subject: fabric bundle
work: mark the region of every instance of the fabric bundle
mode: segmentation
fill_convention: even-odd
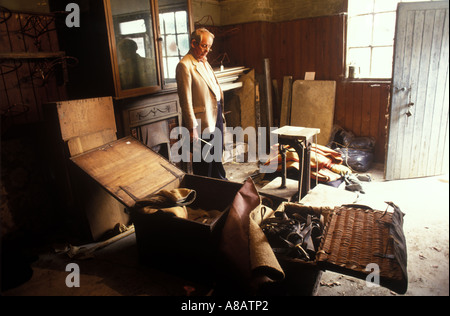
[[[311,178],[315,180],[316,179],[320,182],[331,182],[340,179],[343,175],[352,173],[351,169],[343,165],[344,160],[342,159],[341,154],[334,150],[324,146],[316,144],[312,144],[311,149],[310,160]],[[289,146],[286,146],[286,168],[300,171],[299,156],[295,149]],[[277,172],[281,172],[282,168],[282,158],[280,153],[277,156],[267,161],[264,165],[270,165],[272,161],[276,159],[278,162]]]
[[[139,212],[146,214],[153,214],[159,211],[170,213],[176,216],[181,218],[188,219],[188,212],[186,206],[192,204],[196,197],[196,191],[194,190],[182,188],[177,189],[169,190],[161,190],[156,194],[146,198],[140,200],[136,202],[135,208],[139,210]]]

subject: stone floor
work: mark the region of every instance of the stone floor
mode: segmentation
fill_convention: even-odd
[[[29,265],[17,265],[11,269],[11,276],[24,281],[1,293],[2,296],[166,296],[207,295],[211,293],[211,287],[179,277],[174,273],[160,271],[141,264],[138,259],[135,234],[131,235],[96,252],[93,259],[76,261],[80,271],[80,287],[68,287],[66,282],[74,281],[69,277],[73,271],[68,265],[75,262],[65,254],[57,254],[52,247],[42,248],[37,257],[30,261]],[[409,287],[406,296],[424,295],[429,296],[449,296],[449,190],[448,175],[435,177],[396,181],[383,181],[382,167],[376,166],[370,173],[374,181],[363,184],[366,194],[358,196],[358,202],[381,203],[391,201],[397,204],[406,215],[404,226],[408,250],[408,265]],[[394,296],[399,295],[387,289],[368,287],[364,281],[332,272],[323,272],[316,296]],[[229,179],[239,183],[259,170],[256,165],[229,163],[226,167]]]

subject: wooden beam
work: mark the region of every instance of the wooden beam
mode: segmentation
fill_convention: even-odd
[[[0,59],[45,59],[56,58],[60,58],[65,56],[65,52],[46,52],[28,53],[30,52],[15,53],[9,52],[11,53],[0,53]]]
[[[265,60],[264,58],[264,66],[265,82],[266,86],[267,104],[267,127],[269,128],[273,126],[273,108],[272,85],[270,67],[270,61],[267,57]]]
[[[291,76],[285,76],[284,79],[283,83],[282,102],[281,106],[280,123],[280,127],[290,125],[290,117],[292,101],[292,85],[293,77]]]

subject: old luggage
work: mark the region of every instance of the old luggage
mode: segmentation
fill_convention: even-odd
[[[323,232],[320,241],[314,260],[308,260],[290,257],[283,254],[276,254],[286,274],[286,280],[297,279],[299,274],[313,276],[310,284],[317,285],[314,277],[319,277],[319,271],[327,270],[348,275],[371,282],[380,282],[378,284],[403,295],[408,289],[406,240],[403,231],[403,214],[397,206],[390,204],[394,210],[378,211],[359,205],[350,205],[332,208],[328,207],[314,207],[291,203],[282,203],[276,212],[285,212],[291,219],[295,213],[303,216],[312,215],[323,216],[324,222]]]

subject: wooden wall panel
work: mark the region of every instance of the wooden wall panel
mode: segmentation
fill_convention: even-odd
[[[390,84],[386,83],[368,82],[359,82],[343,81],[338,86],[336,102],[335,116],[334,123],[347,130],[353,132],[356,136],[373,137],[376,139],[375,152],[375,162],[384,163],[385,159],[385,146],[387,134],[386,125],[387,127],[387,119],[389,104]]]
[[[371,136],[376,138],[375,161],[384,164],[385,156],[386,128],[389,99],[390,84],[385,82],[376,82],[350,81],[345,79],[345,61],[346,15],[336,15],[324,17],[309,18],[277,23],[263,22],[257,22],[221,27],[219,32],[226,35],[216,37],[215,47],[222,53],[227,53],[230,59],[230,65],[242,65],[255,69],[256,74],[263,74],[263,58],[270,58],[272,80],[277,80],[279,96],[281,94],[284,76],[292,76],[294,81],[304,79],[305,72],[316,72],[316,80],[333,80],[337,82],[336,101],[334,123],[358,136]],[[274,120],[278,121],[280,113],[274,113]],[[227,35],[229,30],[235,30]]]

